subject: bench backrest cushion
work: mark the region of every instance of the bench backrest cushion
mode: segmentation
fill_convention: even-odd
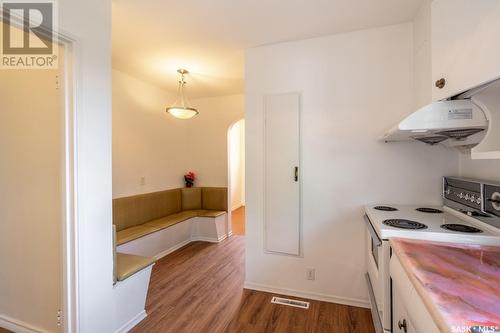
[[[169,215],[182,211],[181,189],[174,189],[164,191],[144,194],[128,197],[113,199],[113,222],[116,226],[116,230],[120,231],[138,225]]]
[[[227,211],[228,205],[227,187],[202,187],[202,208],[212,210]]]
[[[182,210],[197,210],[202,209],[202,188],[196,187],[192,187],[194,188],[183,188],[181,189],[182,197]]]

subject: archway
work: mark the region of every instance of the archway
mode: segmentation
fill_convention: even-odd
[[[230,126],[228,130],[228,195],[230,216],[228,226],[229,230],[231,230],[233,234],[244,235],[245,233],[245,120],[241,119]]]

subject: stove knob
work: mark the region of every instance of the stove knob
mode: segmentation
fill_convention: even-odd
[[[444,192],[448,195],[452,192],[450,191],[452,190],[448,189]]]
[[[465,196],[465,200],[468,201],[469,199],[469,194],[466,194]]]
[[[470,196],[470,200],[473,204],[475,201],[476,200],[474,195]]]
[[[464,196],[463,192],[462,192],[458,195],[458,196],[461,200]]]
[[[482,200],[481,201],[481,197],[479,197],[476,199],[476,203],[479,204],[481,204]]]

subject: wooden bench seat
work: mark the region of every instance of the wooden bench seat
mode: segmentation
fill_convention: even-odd
[[[173,214],[136,226],[121,230],[122,231],[117,232],[117,245],[121,245],[136,239],[182,222],[194,217],[217,217],[226,213],[225,211],[215,210],[188,210]]]
[[[200,217],[217,217],[226,214],[226,212],[225,211],[211,210],[205,210],[201,212]]]
[[[117,236],[117,245],[121,245],[133,240],[147,235],[154,232],[158,231],[159,229],[154,227],[142,225],[138,225],[138,226],[131,227],[118,232],[117,233],[116,238]]]
[[[126,279],[134,274],[155,263],[155,259],[150,257],[146,257],[127,254],[121,253],[116,253],[116,281],[122,281]]]
[[[119,248],[119,252],[159,258],[174,249],[189,241],[198,240],[217,242],[227,237],[229,229],[227,225],[227,188],[221,187],[202,187],[198,188],[181,188],[121,198],[113,199],[113,222],[116,227],[116,243]]]

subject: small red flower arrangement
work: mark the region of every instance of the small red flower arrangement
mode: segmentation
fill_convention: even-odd
[[[184,180],[187,188],[193,187],[196,177],[194,173],[194,172],[188,171],[184,176]]]

